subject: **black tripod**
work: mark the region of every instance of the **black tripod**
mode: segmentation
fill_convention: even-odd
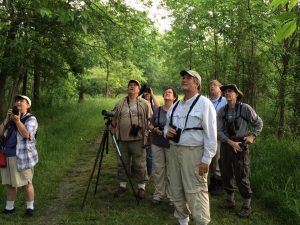
[[[136,198],[137,204],[139,204],[139,200],[134,189],[133,185],[128,172],[127,170],[124,162],[119,148],[116,139],[111,130],[110,127],[112,120],[111,115],[106,115],[105,111],[104,113],[102,112],[105,116],[104,115],[105,125],[104,132],[102,138],[97,154],[91,174],[89,178],[88,184],[85,193],[83,201],[81,206],[81,210],[83,209],[87,196],[90,186],[96,167],[97,163],[99,160],[100,154],[101,156],[98,171],[97,180],[96,182],[94,194],[96,194],[97,190],[98,183],[99,181],[102,162],[102,161],[105,149],[106,150],[106,154],[108,154],[108,150],[109,142],[108,143],[109,138],[109,134],[111,134],[114,146],[122,163],[122,165],[125,171],[131,187],[133,192],[134,197]]]

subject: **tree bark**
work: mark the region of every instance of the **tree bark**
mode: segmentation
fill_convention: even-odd
[[[286,101],[285,103],[286,88],[287,78],[289,66],[289,41],[290,40],[286,39],[283,44],[284,53],[282,56],[282,61],[283,69],[282,73],[280,77],[279,84],[279,100],[278,98],[279,106],[279,122],[278,126],[277,135],[279,138],[283,137],[285,129],[285,113]]]
[[[40,70],[39,61],[37,57],[35,57],[34,64],[34,73],[33,77],[34,75],[33,92],[33,101],[34,103],[38,103],[40,98],[40,72],[41,74]]]
[[[105,94],[107,98],[109,95],[109,90],[108,85],[109,81],[110,69],[110,64],[108,60],[106,62],[106,89]]]
[[[6,84],[7,78],[13,74],[10,70],[10,69],[14,69],[10,58],[11,56],[11,52],[10,45],[13,41],[14,42],[20,21],[19,21],[14,18],[14,14],[13,10],[10,10],[10,16],[12,21],[9,30],[8,29],[4,47],[3,54],[0,66],[0,115],[1,119],[6,114],[7,108],[10,104],[4,104],[8,101],[5,98],[6,96],[5,89],[6,91]],[[8,100],[11,103],[11,99]]]

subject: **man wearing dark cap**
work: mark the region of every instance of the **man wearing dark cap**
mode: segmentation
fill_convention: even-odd
[[[261,118],[257,115],[253,108],[247,104],[239,102],[243,96],[243,94],[234,83],[220,87],[229,103],[219,110],[217,122],[218,122],[218,137],[221,141],[220,162],[222,179],[225,191],[227,192],[227,198],[221,207],[227,209],[234,209],[235,205],[234,196],[234,186],[233,179],[235,178],[237,186],[244,200],[241,210],[236,214],[240,217],[249,217],[251,213],[251,199],[252,191],[250,185],[250,166],[249,149],[248,145],[253,143],[254,139],[261,133],[263,125]],[[249,130],[249,125],[252,125],[252,131]]]
[[[193,217],[197,225],[207,225],[210,221],[209,200],[207,182],[207,176],[210,163],[216,152],[217,142],[216,113],[213,105],[209,99],[199,94],[201,83],[201,77],[195,70],[185,70],[180,73],[182,78],[181,83],[181,88],[184,93],[184,98],[177,103],[172,105],[167,114],[167,122],[164,131],[164,135],[170,139],[170,158],[169,162],[170,174],[170,186],[175,208],[174,216],[177,218],[180,225],[188,225],[190,213]]]
[[[140,199],[144,198],[145,182],[147,179],[146,159],[145,140],[147,139],[145,136],[148,129],[148,122],[152,115],[152,111],[149,102],[139,96],[140,88],[140,83],[136,80],[130,80],[128,83],[127,96],[119,101],[116,105],[114,111],[115,111],[115,115],[113,119],[112,126],[119,144],[121,154],[128,172],[131,173],[131,163],[138,183],[138,190],[137,195]],[[118,176],[120,183],[118,190],[114,193],[114,197],[118,197],[126,192],[127,180],[126,173],[119,158],[118,165]]]

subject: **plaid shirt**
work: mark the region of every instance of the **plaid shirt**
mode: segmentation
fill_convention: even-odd
[[[30,139],[24,139],[20,133],[19,131],[17,134],[17,142],[16,151],[17,165],[17,169],[20,171],[34,167],[37,164],[38,160],[38,155],[36,147],[36,142],[35,135],[37,131],[38,125],[38,123],[36,117],[32,116],[26,120],[25,125],[25,126],[28,131],[30,135]]]

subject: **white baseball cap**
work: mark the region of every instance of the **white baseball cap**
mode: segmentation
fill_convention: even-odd
[[[201,78],[198,72],[197,72],[193,70],[182,70],[180,73],[181,76],[185,76],[183,75],[187,74],[198,79],[199,83],[201,83]]]
[[[16,95],[15,97],[15,101],[19,99],[25,99],[28,103],[31,108],[31,102],[30,98],[24,95]]]

